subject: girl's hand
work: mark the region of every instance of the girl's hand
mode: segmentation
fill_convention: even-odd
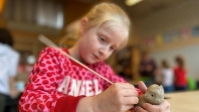
[[[168,101],[164,100],[163,103],[162,103],[159,105],[154,105],[147,103],[143,104],[143,107],[145,108],[140,107],[136,107],[135,110],[135,112],[170,112],[170,105]]]
[[[145,108],[140,107],[136,107],[135,110],[137,112],[170,112],[170,103],[168,101],[164,100],[163,103],[162,103],[159,105],[153,105],[148,103],[144,103],[143,106]],[[139,89],[144,93],[145,93],[147,89],[146,85],[142,82],[140,81],[138,84]]]
[[[136,90],[135,90],[133,85],[126,83],[116,83],[114,84],[113,84],[107,89],[103,92],[98,95],[94,96],[93,98],[94,104],[94,112],[125,112],[135,106],[133,105],[138,103],[138,94]]]

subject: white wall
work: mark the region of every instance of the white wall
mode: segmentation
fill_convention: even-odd
[[[164,51],[152,52],[151,55],[155,60],[158,63],[156,64],[160,64],[161,60],[163,59],[167,59],[171,66],[174,67],[175,65],[175,57],[180,54],[180,55],[184,56],[186,62],[186,66],[188,69],[188,76],[190,76],[197,80],[199,80],[199,44],[197,45],[195,45],[186,47],[178,48],[170,50]]]

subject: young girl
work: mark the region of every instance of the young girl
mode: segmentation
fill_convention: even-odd
[[[169,65],[168,61],[166,60],[162,60],[161,65],[161,73],[160,73],[162,77],[162,80],[161,81],[164,88],[164,90],[166,93],[171,92],[174,90],[174,74],[173,70]]]
[[[175,89],[178,90],[182,91],[183,90],[187,90],[187,71],[185,67],[185,62],[183,57],[179,55],[179,57],[178,55],[175,59],[177,65],[176,66],[174,69],[175,79]]]
[[[19,103],[21,112],[27,111],[33,112],[37,111],[54,112],[124,112],[134,107],[134,104],[138,104],[138,93],[141,93],[132,85],[127,83],[121,78],[114,74],[113,70],[104,62],[112,53],[124,47],[128,39],[130,22],[126,14],[117,6],[113,4],[109,3],[104,3],[97,5],[81,20],[78,38],[79,38],[78,42],[72,48],[68,49],[61,49],[79,61],[83,63],[87,66],[105,77],[114,83],[112,85],[104,80],[95,75],[78,64],[66,57],[61,53],[53,48],[49,47],[43,50],[40,55],[38,60],[33,69],[30,75],[29,81]],[[158,111],[165,112],[169,111],[169,104],[166,100],[160,105],[155,106],[147,103],[144,105],[145,109],[139,107],[135,109],[137,112],[152,111],[154,112]],[[146,86],[140,81],[139,86],[142,91],[146,91]]]

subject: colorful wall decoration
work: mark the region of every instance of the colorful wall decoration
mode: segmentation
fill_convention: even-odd
[[[192,27],[183,28],[179,30],[169,31],[171,32],[166,32],[161,34],[157,34],[157,35],[144,38],[141,41],[141,45],[145,47],[149,47],[151,48],[155,46],[159,46],[165,44],[173,43],[185,40],[188,40],[192,38],[196,38],[199,37],[199,25]]]

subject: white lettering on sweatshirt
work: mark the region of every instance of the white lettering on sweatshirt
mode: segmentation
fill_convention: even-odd
[[[69,76],[66,76],[61,84],[58,89],[58,91],[63,93],[66,94],[70,95],[75,96],[83,95],[90,96],[96,95],[102,92],[101,88],[100,90],[98,84],[99,84],[98,80],[94,79],[95,80],[80,80],[74,79]]]

